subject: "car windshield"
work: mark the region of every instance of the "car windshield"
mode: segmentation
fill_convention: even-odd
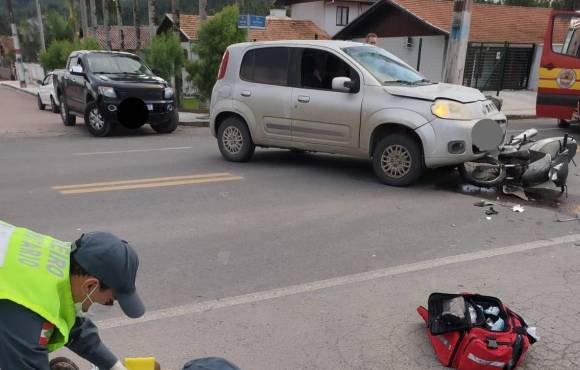
[[[353,58],[384,85],[398,84],[405,85],[417,85],[431,83],[425,77],[418,72],[393,58],[391,55],[381,48],[369,46],[357,46],[353,47],[344,48],[343,51]]]
[[[88,55],[89,69],[94,73],[119,74],[140,74],[153,75],[149,68],[145,65],[137,58],[124,55],[98,54]]]

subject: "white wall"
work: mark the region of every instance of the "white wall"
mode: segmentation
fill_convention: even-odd
[[[405,47],[407,41],[407,37],[381,38],[378,39],[377,45],[398,57],[416,69],[419,53],[419,38],[423,39],[421,51],[421,58],[419,71],[430,80],[436,82],[440,82],[442,78],[446,45],[445,36],[422,36],[420,37],[413,37],[413,46],[409,48]],[[364,42],[364,39],[358,39],[357,41]]]
[[[45,74],[43,69],[40,64],[34,63],[23,63],[25,80],[27,84],[32,84],[36,85],[37,84],[37,80],[42,80],[45,78]]]
[[[344,26],[336,26],[337,8],[339,6],[349,7],[349,23],[359,16],[370,7],[370,5],[353,2],[336,1],[334,2],[315,1],[313,2],[293,4],[291,7],[291,18],[299,20],[309,20],[315,23],[320,28],[326,31],[331,37],[344,28]]]
[[[533,58],[528,85],[528,90],[532,90],[537,91],[538,87],[540,63],[543,49],[543,44],[536,44],[535,52]]]
[[[298,20],[309,20],[316,24],[320,28],[325,30],[325,7],[323,1],[315,1],[317,2],[300,3],[291,5],[291,18]]]

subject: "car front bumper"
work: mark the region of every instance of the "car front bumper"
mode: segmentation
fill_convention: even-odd
[[[154,124],[163,123],[171,119],[176,112],[175,102],[172,100],[142,100],[148,110],[147,123]],[[120,123],[118,116],[119,109],[123,101],[121,99],[109,98],[101,98],[98,103],[100,111],[104,118],[116,123]]]
[[[482,118],[468,121],[452,120],[437,118],[420,127],[416,131],[422,140],[426,167],[431,168],[456,165],[485,156],[498,150],[500,145],[504,143],[507,130],[507,119],[503,113],[498,112]]]

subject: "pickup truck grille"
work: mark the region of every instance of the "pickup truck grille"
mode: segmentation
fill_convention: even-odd
[[[147,101],[157,100],[163,100],[163,89],[140,89],[130,90],[125,89],[117,91],[121,99],[125,99],[130,97],[139,98],[143,100],[149,100]]]

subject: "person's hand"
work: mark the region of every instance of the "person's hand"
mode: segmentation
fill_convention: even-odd
[[[115,362],[115,365],[109,370],[129,370],[119,361],[118,360],[116,364]]]

